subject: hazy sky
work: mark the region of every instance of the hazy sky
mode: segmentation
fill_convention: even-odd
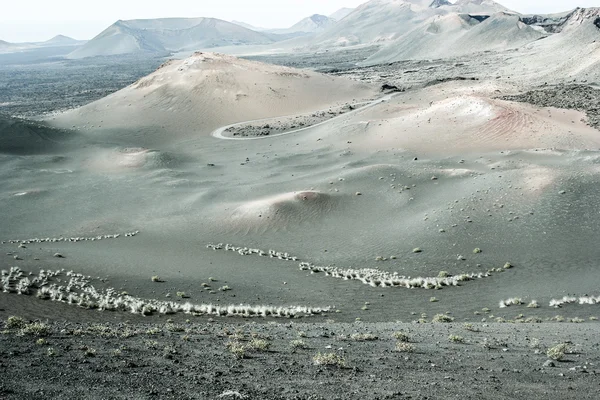
[[[4,0],[0,16],[0,39],[11,42],[38,41],[46,40],[60,33],[78,39],[89,39],[96,35],[118,19],[152,18],[165,17],[212,17],[228,20],[240,20],[260,27],[275,28],[288,27],[305,17],[316,13],[328,15],[343,7],[355,7],[367,0],[160,0],[107,0],[93,1],[71,0]],[[501,0],[498,2],[511,9],[524,13],[546,13],[564,11],[578,7],[600,6],[600,0]]]

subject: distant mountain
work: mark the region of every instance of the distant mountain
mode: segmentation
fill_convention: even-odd
[[[499,12],[511,12],[510,10],[498,3],[492,0],[457,0],[451,8],[455,9],[457,12],[473,14],[480,14],[484,13],[491,14]]]
[[[40,45],[49,46],[66,46],[79,45],[83,43],[85,43],[85,41],[81,41],[62,35],[58,35],[45,42],[40,43]]]
[[[451,13],[443,16],[434,16],[410,32],[400,37],[386,46],[365,61],[366,65],[392,62],[411,59],[432,59],[456,57],[486,51],[504,50],[522,46],[540,39],[548,35],[523,23],[518,15],[503,13],[497,13],[482,21],[468,14]]]
[[[342,8],[330,15],[329,14],[329,18],[336,21],[340,21],[355,10],[355,8]]]
[[[591,82],[600,80],[600,21],[600,8],[578,8],[573,11],[565,18],[560,15],[551,16],[559,23],[553,27],[552,31],[556,32],[545,39],[534,42],[525,46],[524,50],[533,53],[523,61],[529,65],[537,65],[545,74],[587,80]]]
[[[81,47],[69,54],[69,58],[83,58],[87,57],[139,53],[164,54],[181,51],[190,51],[222,46],[247,45],[260,45],[273,43],[277,40],[274,36],[254,31],[232,23],[212,18],[168,18],[164,19],[132,20],[125,21],[121,19]]]
[[[292,26],[292,27],[285,29],[280,29],[270,30],[269,32],[280,34],[307,33],[315,33],[322,32],[334,25],[335,25],[336,21],[324,15],[315,14],[311,16],[306,18],[305,18]]]
[[[244,28],[259,32],[264,31],[268,30],[265,28],[256,27],[252,25],[241,21],[237,21],[233,20],[231,23],[244,27]]]
[[[389,41],[406,33],[425,20],[435,15],[444,13],[444,11],[429,7],[431,0],[425,5],[423,1],[415,4],[415,0],[408,1],[402,0],[372,0],[363,4],[332,27],[315,38],[311,47],[326,48],[340,46],[348,46]]]
[[[429,6],[429,7],[434,8],[438,8],[444,6],[450,6],[453,4],[446,0],[433,0],[433,1]]]
[[[491,0],[459,0],[454,4],[444,0],[370,0],[360,6],[334,25],[317,36],[308,47],[313,48],[326,48],[340,46],[349,46],[374,43],[385,43],[395,40],[411,31],[433,17],[446,15],[452,13],[460,13],[478,15],[490,15],[500,12],[510,12],[505,7]]]

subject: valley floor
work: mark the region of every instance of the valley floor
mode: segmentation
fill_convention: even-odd
[[[501,71],[505,54],[446,60],[405,62],[357,68],[350,61],[363,60],[377,48],[364,48],[331,54],[263,57],[262,61],[312,68],[372,85],[374,91],[388,84],[401,90],[382,102],[328,119],[307,129],[289,131],[286,120],[265,138],[248,127],[255,140],[222,140],[210,133],[226,129],[233,119],[203,130],[197,127],[211,116],[182,121],[178,131],[172,126],[130,126],[124,117],[118,129],[103,128],[82,118],[85,128],[60,130],[3,117],[0,128],[0,234],[0,398],[5,399],[188,399],[600,399],[599,298],[597,264],[600,254],[600,133],[597,129],[599,91],[592,86],[539,82],[531,77],[512,78]],[[10,76],[21,69],[17,62],[0,68],[0,112],[28,117],[66,109],[96,100],[136,80],[163,61],[154,58],[124,70],[119,59],[31,67],[13,81]],[[178,89],[148,92],[157,97],[146,112],[151,118],[158,109],[180,123]],[[281,318],[216,317],[213,310],[268,309]],[[102,106],[101,123],[127,108]],[[218,97],[205,107],[231,119]],[[262,103],[250,91],[238,94],[247,107]],[[24,91],[28,80],[47,84],[45,92]],[[60,95],[62,80],[69,80],[70,97]],[[365,99],[340,100],[339,108]],[[88,77],[87,69],[100,68],[99,76]],[[289,309],[297,310],[296,318],[285,318]],[[278,93],[277,103],[291,98]]]

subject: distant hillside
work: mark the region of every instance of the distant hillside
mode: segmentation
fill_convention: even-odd
[[[502,13],[497,13],[482,21],[467,14],[452,14],[434,17],[426,21],[410,32],[400,37],[369,58],[365,63],[370,64],[384,63],[412,59],[430,59],[454,57],[485,51],[504,50],[521,46],[535,41],[547,35],[524,24],[517,15]]]
[[[371,0],[358,7],[329,29],[319,34],[311,44],[311,48],[324,48],[340,46],[349,46],[373,43],[383,43],[395,40],[416,28],[432,17],[446,15],[452,13],[478,14],[489,15],[501,12],[508,11],[505,7],[491,0],[460,0],[455,4],[442,0]]]
[[[251,30],[259,32],[264,31],[268,30],[265,28],[256,27],[250,24],[240,21],[232,20],[231,23],[238,25]]]
[[[355,10],[354,8],[342,8],[330,15],[329,14],[329,18],[336,21],[340,21]]]
[[[69,47],[73,47],[80,46],[86,42],[84,41],[79,41],[62,35],[58,35],[48,41],[42,42],[11,43],[0,40],[0,53],[13,53],[27,51],[33,51],[37,49],[46,49],[54,47],[57,48],[67,48],[59,55],[63,55],[70,51]]]
[[[118,21],[80,48],[69,54],[69,58],[80,58],[123,54],[142,53],[167,54],[173,52],[194,50],[221,46],[270,44],[277,40],[271,35],[254,31],[232,23],[212,18],[168,18],[166,19],[158,19]]]
[[[457,0],[451,8],[455,8],[457,12],[473,14],[488,13],[506,12],[510,12],[510,10],[502,5],[492,0]]]
[[[80,41],[67,36],[62,35],[58,35],[47,41],[40,43],[40,45],[49,46],[74,46],[83,44],[86,41]]]
[[[323,15],[315,14],[311,16],[306,18],[305,18],[287,29],[283,29],[271,30],[271,32],[282,34],[288,34],[300,32],[305,33],[316,33],[324,31],[335,24],[335,20]]]
[[[554,17],[560,22],[550,30],[557,32],[544,39],[533,42],[523,47],[522,52],[528,56],[516,58],[513,62],[518,65],[511,68],[536,69],[543,71],[539,78],[544,80],[546,75],[550,79],[557,76],[594,82],[600,81],[600,8],[577,8],[564,19],[559,15]]]

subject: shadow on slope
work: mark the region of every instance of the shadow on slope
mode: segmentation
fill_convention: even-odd
[[[21,155],[36,154],[53,153],[63,149],[72,139],[76,137],[76,133],[49,127],[40,123],[11,117],[4,115],[0,115],[0,153],[17,154]]]

